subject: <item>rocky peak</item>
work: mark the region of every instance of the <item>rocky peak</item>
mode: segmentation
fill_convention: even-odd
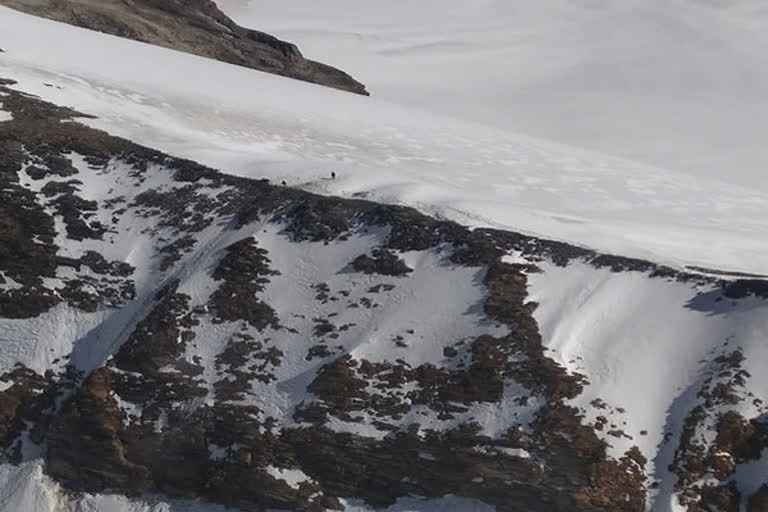
[[[331,66],[304,58],[296,45],[260,31],[239,26],[227,16],[210,0],[183,1],[179,0],[0,0],[0,4],[25,12],[82,27],[219,60],[229,63],[360,94],[367,95],[366,87],[344,72]]]

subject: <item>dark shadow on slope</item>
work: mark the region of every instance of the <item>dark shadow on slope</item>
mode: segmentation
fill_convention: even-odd
[[[656,455],[653,460],[654,468],[652,478],[656,488],[651,490],[649,500],[652,512],[672,512],[678,509],[672,506],[674,498],[674,488],[679,478],[667,468],[673,461],[685,419],[696,400],[696,396],[700,388],[697,380],[676,397],[667,410],[664,428],[664,436],[657,448]]]
[[[148,303],[152,303],[152,293],[141,296],[119,309],[113,310],[108,317],[85,335],[74,342],[70,362],[78,369],[87,373],[104,364],[107,358],[117,350],[120,340],[125,339],[146,314],[148,310]]]
[[[740,281],[724,284],[723,287],[700,293],[693,297],[684,306],[694,311],[705,313],[710,316],[726,315],[751,311],[766,306],[766,299],[768,299],[768,281],[760,281],[766,285],[765,295],[761,295],[755,292],[762,289],[762,285],[758,288],[754,288]]]

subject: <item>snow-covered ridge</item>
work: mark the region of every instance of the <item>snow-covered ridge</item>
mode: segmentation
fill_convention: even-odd
[[[7,460],[22,464],[15,468],[3,466],[2,503],[16,510],[154,510],[191,505],[150,497],[137,501],[114,495],[66,494],[42,472],[38,456],[45,455],[48,472],[73,487],[88,489],[65,476],[114,455],[86,433],[83,444],[67,457],[68,447],[96,425],[73,418],[46,426],[45,442],[34,425],[42,418],[73,409],[70,401],[101,395],[121,429],[146,428],[154,435],[172,436],[171,431],[192,421],[188,416],[218,406],[219,412],[241,414],[232,421],[255,421],[263,433],[294,426],[295,411],[318,402],[306,388],[320,368],[343,352],[382,366],[398,351],[405,366],[440,363],[445,343],[461,344],[473,336],[505,336],[509,330],[486,320],[481,307],[486,295],[480,282],[481,267],[451,265],[449,247],[406,251],[399,255],[373,250],[391,234],[384,226],[348,224],[357,215],[346,215],[340,228],[332,218],[294,220],[295,212],[280,221],[258,217],[283,195],[284,209],[307,195],[253,181],[233,180],[190,162],[173,161],[157,153],[78,126],[66,119],[56,131],[57,118],[72,114],[3,88],[16,115],[0,134],[9,151],[3,180],[5,197],[20,204],[2,214],[8,226],[25,214],[30,224],[7,243],[27,256],[16,261],[3,256],[1,336],[8,349],[3,354],[3,408],[17,400],[42,402],[20,414],[5,442]],[[288,462],[275,462],[256,474],[279,493],[308,494],[303,500],[326,499],[318,483]],[[205,446],[212,466],[250,455],[253,440],[236,443],[226,436]],[[51,301],[39,311],[12,306],[14,292]],[[462,418],[436,418],[428,407],[419,412],[438,429],[453,428]],[[57,264],[51,270],[35,267],[37,251],[55,249]],[[130,277],[131,292],[119,297],[106,292],[117,279]],[[358,435],[379,428],[353,420],[345,429]],[[471,506],[472,500],[444,497],[434,506]],[[334,502],[350,511],[368,509],[352,500]],[[261,303],[269,323],[263,324],[251,312]],[[440,301],[450,293],[454,299],[449,309]],[[85,401],[76,417],[89,417]],[[201,510],[218,510],[217,505],[198,505]],[[98,385],[116,386],[102,395]],[[69,457],[85,457],[71,467]]]
[[[123,136],[245,176],[265,177],[322,192],[346,196],[363,195],[380,201],[413,205],[426,212],[476,225],[504,227],[556,238],[602,250],[662,261],[679,266],[690,265],[763,274],[768,266],[766,214],[768,195],[758,187],[749,189],[710,179],[676,173],[478,125],[437,116],[374,99],[359,98],[268,75],[45,21],[3,9],[0,21],[6,53],[0,54],[0,73],[20,81],[20,88],[100,116],[92,124]],[[56,42],[56,55],[37,34]],[[333,170],[340,178],[332,182],[321,180]],[[117,66],[112,55],[122,55]]]
[[[61,45],[103,41],[103,49],[83,48],[82,54],[128,48],[125,68],[98,68],[99,59],[54,62],[26,35],[9,27],[18,49],[0,54],[0,76],[22,79],[12,88],[40,93],[102,116],[88,121],[252,177],[266,175],[287,181],[295,188],[220,174],[190,161],[180,161],[69,121],[71,114],[3,87],[3,109],[14,110],[1,125],[4,198],[17,207],[0,209],[13,246],[29,259],[0,254],[0,406],[8,413],[5,459],[21,466],[1,465],[0,505],[13,510],[220,511],[211,503],[176,502],[152,493],[179,491],[233,507],[550,511],[554,499],[564,510],[684,511],[695,502],[723,503],[751,512],[768,497],[763,471],[767,382],[761,372],[767,334],[765,282],[725,282],[641,261],[605,255],[508,231],[474,230],[426,217],[404,208],[317,196],[299,188],[414,203],[424,211],[448,212],[448,204],[462,191],[465,202],[449,205],[456,219],[474,215],[474,224],[519,223],[530,230],[534,202],[546,200],[562,225],[569,210],[595,215],[593,227],[603,237],[622,209],[608,197],[635,199],[635,220],[663,241],[672,231],[695,235],[700,229],[681,224],[662,232],[662,217],[640,218],[650,210],[684,220],[690,212],[701,213],[707,234],[717,236],[749,213],[762,214],[762,194],[726,186],[720,212],[712,213],[688,196],[692,187],[682,176],[477,126],[433,117],[13,15],[21,23],[68,35]],[[691,260],[676,249],[660,259],[763,273],[762,262],[747,251],[763,242],[761,217],[732,237],[733,247],[710,247],[712,240],[679,240],[687,250],[709,252]],[[215,70],[221,82],[168,84],[164,69],[153,75],[132,74],[141,59],[182,65],[182,72]],[[626,183],[670,202],[644,205]],[[215,91],[233,93],[213,115]],[[65,495],[40,469],[79,493]],[[107,489],[143,494],[142,500],[104,493]],[[720,184],[700,182],[701,201]],[[608,238],[608,247],[641,231]],[[497,169],[503,157],[513,180]],[[250,96],[249,87],[263,86],[263,96]],[[519,211],[501,200],[521,200]],[[98,88],[125,79],[119,89]],[[723,256],[738,253],[745,266]]]
[[[766,332],[764,288],[760,282],[729,282],[504,231],[474,230],[424,217],[411,210],[312,195],[292,188],[224,175],[189,161],[177,160],[71,122],[72,114],[5,88],[14,119],[0,127],[7,140],[20,143],[7,162],[20,167],[4,177],[6,195],[24,206],[4,213],[11,218],[38,209],[29,228],[40,231],[19,234],[18,247],[56,249],[56,267],[38,284],[24,261],[3,261],[2,307],[19,291],[43,298],[42,311],[9,308],[11,318],[0,319],[0,332],[11,350],[3,354],[3,395],[35,403],[9,431],[7,458],[27,464],[8,472],[4,492],[18,502],[15,482],[41,486],[40,495],[63,499],[33,464],[44,453],[48,472],[66,486],[97,495],[78,495],[72,507],[111,503],[121,511],[165,506],[163,498],[135,501],[99,494],[108,488],[148,493],[165,491],[166,479],[214,502],[240,505],[266,499],[269,506],[353,506],[355,499],[388,506],[409,495],[444,496],[455,494],[504,507],[497,497],[512,488],[527,511],[549,506],[528,485],[568,502],[571,510],[587,510],[596,493],[633,510],[678,511],[680,496],[734,495],[743,505],[763,488],[747,469],[760,464],[766,385],[760,374]],[[343,468],[374,456],[377,477],[389,483],[387,494]],[[183,469],[176,462],[179,438],[200,448],[187,453]],[[709,455],[703,471],[691,463],[700,449]],[[574,474],[572,487],[563,491],[561,478]],[[194,476],[203,474],[208,485],[196,488]],[[94,434],[113,440],[105,445],[93,442]],[[606,475],[585,480],[583,471]]]

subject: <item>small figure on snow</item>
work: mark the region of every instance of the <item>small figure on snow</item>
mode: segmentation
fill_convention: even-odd
[[[332,171],[331,174],[331,178],[335,180],[336,179],[336,175],[335,171]]]
[[[281,184],[283,187],[287,186],[287,183],[284,179],[283,181],[282,179]]]

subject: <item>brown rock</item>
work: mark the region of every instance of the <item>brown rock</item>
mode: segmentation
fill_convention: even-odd
[[[32,14],[106,33],[215,59],[225,62],[364,95],[368,94],[364,86],[339,69],[304,58],[296,46],[265,33],[241,27],[220,11],[214,2],[210,0],[0,0],[0,4]]]
[[[768,512],[768,484],[763,484],[756,493],[751,496],[748,501],[747,508],[747,512]]]

